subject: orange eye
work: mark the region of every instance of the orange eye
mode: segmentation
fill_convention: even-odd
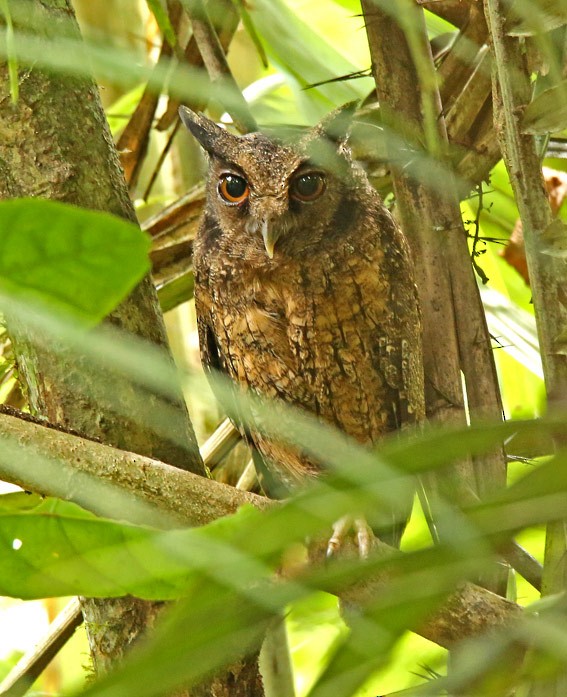
[[[325,177],[323,173],[317,172],[310,172],[300,175],[294,178],[291,185],[291,196],[297,200],[304,202],[311,202],[318,198],[325,191]]]
[[[218,189],[220,195],[227,203],[236,205],[244,202],[249,197],[249,186],[247,182],[243,177],[233,174],[228,173],[221,176]]]

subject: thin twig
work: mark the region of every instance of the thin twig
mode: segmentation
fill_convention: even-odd
[[[218,97],[221,103],[226,105],[226,109],[231,116],[237,129],[243,133],[257,131],[257,125],[229,67],[222,47],[214,27],[201,0],[180,0],[192,23],[193,33],[206,68],[213,85],[219,88],[220,93]]]
[[[44,637],[31,649],[24,654],[0,684],[0,697],[21,697],[26,692],[73,635],[75,631],[82,623],[83,619],[78,598],[74,598],[64,608],[50,625]]]
[[[180,127],[181,123],[178,119],[174,124],[174,125],[168,137],[167,141],[160,154],[154,167],[146,187],[142,195],[142,200],[147,202],[148,198],[160,172],[166,157],[170,150],[174,139]]]
[[[215,469],[220,463],[232,450],[239,441],[241,437],[239,432],[230,419],[227,418],[221,423],[203,445],[201,448],[201,455],[206,466],[211,470]]]
[[[477,258],[483,252],[478,250],[479,241],[483,238],[480,237],[480,218],[483,207],[483,185],[481,182],[477,187],[478,204],[475,219],[473,222],[474,228],[473,240],[471,256],[471,260],[473,267],[483,284],[487,283],[489,279],[484,271],[477,262]]]

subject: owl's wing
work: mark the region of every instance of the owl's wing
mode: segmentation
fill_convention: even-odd
[[[212,328],[204,317],[198,316],[197,322],[198,327],[201,362],[215,396],[243,436],[244,434],[243,420],[241,416],[241,412],[238,407],[238,401],[236,387],[229,379],[229,374],[226,363],[226,358],[223,354],[219,343]]]
[[[229,377],[229,373],[226,366],[226,358],[223,354],[212,327],[202,318],[198,317],[198,326],[201,360],[215,396],[237,428],[250,449],[256,472],[261,486],[267,496],[271,498],[283,498],[289,493],[273,476],[269,467],[267,467],[263,458],[255,446],[249,428],[242,417],[242,411],[239,407],[238,391],[236,386]],[[218,382],[211,378],[211,373],[227,378],[225,388],[220,390]]]
[[[421,358],[415,347],[419,345],[419,317],[416,312],[415,324],[408,323],[405,327],[403,336],[399,336],[397,332],[393,332],[394,336],[384,338],[379,347],[379,369],[384,378],[386,383],[392,390],[392,404],[394,421],[391,425],[394,430],[407,428],[422,422],[424,418],[423,385]]]

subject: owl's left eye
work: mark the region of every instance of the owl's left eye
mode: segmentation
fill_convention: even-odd
[[[325,178],[323,174],[319,172],[309,172],[300,175],[294,178],[291,184],[291,196],[297,200],[304,202],[311,202],[318,198],[325,190]]]
[[[242,177],[234,174],[226,173],[221,176],[218,188],[220,195],[227,203],[234,204],[239,204],[245,201],[249,194],[249,186],[246,180]]]

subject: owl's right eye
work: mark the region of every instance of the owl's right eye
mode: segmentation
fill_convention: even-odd
[[[248,183],[243,177],[233,174],[227,173],[222,175],[219,183],[218,190],[220,195],[227,203],[234,204],[242,204],[248,197],[250,191]]]

